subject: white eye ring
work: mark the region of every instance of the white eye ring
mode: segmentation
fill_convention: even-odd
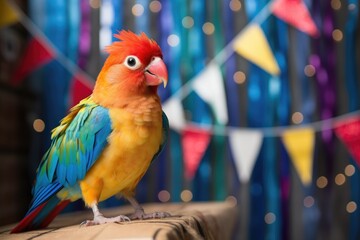
[[[125,66],[132,70],[136,70],[137,69],[142,65],[140,61],[136,56],[130,55],[128,56],[127,56],[124,62]]]

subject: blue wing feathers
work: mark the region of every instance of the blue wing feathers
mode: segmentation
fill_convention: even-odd
[[[26,215],[30,213],[39,206],[46,201],[52,196],[57,193],[57,192],[63,188],[63,186],[57,182],[55,182],[46,186],[38,188],[34,194],[33,201],[32,199],[31,207],[27,213]]]
[[[77,114],[70,113],[68,118],[64,118],[59,127],[54,130],[52,137],[52,143],[49,149],[45,154],[37,172],[37,179],[33,189],[34,196],[29,213],[59,191],[64,187],[76,185],[79,180],[84,178],[86,173],[99,156],[107,144],[107,139],[111,132],[111,121],[109,115],[108,110],[98,105],[88,99],[74,108]]]

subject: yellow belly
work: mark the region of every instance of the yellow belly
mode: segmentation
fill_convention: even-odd
[[[109,144],[101,155],[80,183],[81,188],[84,201],[88,205],[102,201],[118,193],[120,193],[126,196],[132,194],[136,186],[148,168],[154,155],[159,149],[162,137],[162,130],[161,111],[151,114],[151,119],[147,117],[147,121],[141,121],[131,113],[119,109],[115,110],[110,110],[110,115],[113,122],[113,131],[108,140]]]

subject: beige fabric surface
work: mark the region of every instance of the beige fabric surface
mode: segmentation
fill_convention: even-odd
[[[167,239],[218,239],[225,240],[231,238],[237,215],[236,207],[228,202],[209,202],[205,203],[167,204],[147,204],[143,205],[146,212],[161,211],[165,211],[170,213],[174,216],[164,219],[144,220],[139,220],[122,223],[115,223],[86,227],[80,227],[79,225],[82,221],[93,218],[91,210],[73,213],[64,214],[57,217],[49,227],[45,229],[27,232],[19,234],[9,234],[9,230],[15,225],[0,227],[0,239],[8,239],[12,240],[23,239],[35,239],[39,240],[46,239],[89,239],[93,240],[104,239],[114,239],[149,240],[154,239],[158,240]],[[130,206],[116,208],[106,209],[102,211],[105,216],[115,216],[121,214],[128,214],[132,212]]]

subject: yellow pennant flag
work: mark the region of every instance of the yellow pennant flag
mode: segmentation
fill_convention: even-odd
[[[270,47],[266,38],[262,30],[258,24],[252,24],[247,27],[241,35],[236,39],[233,47],[236,52],[263,69],[273,75],[279,75],[280,71],[279,67]]]
[[[0,28],[10,25],[19,21],[19,16],[17,12],[10,6],[7,0],[0,0]]]
[[[306,186],[310,185],[312,180],[313,155],[314,142],[314,138],[315,138],[313,129],[309,128],[302,128],[300,129],[288,130],[283,134],[282,139],[295,168],[298,173],[303,184]]]

